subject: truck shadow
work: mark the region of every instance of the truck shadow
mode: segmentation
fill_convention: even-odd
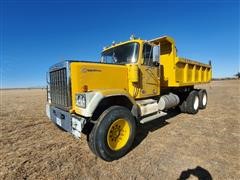
[[[180,111],[177,109],[173,109],[166,112],[168,113],[167,115],[156,119],[147,123],[143,124],[138,124],[138,126],[134,142],[133,143],[132,147],[131,151],[132,150],[138,146],[147,136],[149,132],[154,132],[154,131],[159,129],[169,124],[169,122],[165,121],[180,114]]]
[[[184,171],[182,171],[178,179],[176,180],[188,180],[186,179],[190,178],[190,176],[194,176],[200,180],[212,180],[212,177],[208,170],[205,169],[199,166],[195,167],[197,168],[192,169],[188,169]]]

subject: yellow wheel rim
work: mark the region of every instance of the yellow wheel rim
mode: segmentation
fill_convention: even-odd
[[[107,142],[110,149],[116,151],[124,147],[127,143],[129,139],[130,133],[130,126],[128,122],[124,119],[118,119],[112,123],[108,131],[107,136]]]

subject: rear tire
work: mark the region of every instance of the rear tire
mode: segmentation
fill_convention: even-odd
[[[208,99],[207,93],[205,89],[202,89],[198,92],[199,96],[199,109],[205,109],[207,105]]]
[[[198,112],[199,108],[199,95],[197,91],[195,90],[194,90],[190,92],[186,100],[186,109],[187,113],[192,114],[196,114]]]
[[[89,140],[88,144],[93,153],[104,160],[108,161],[112,161],[120,158],[126,154],[130,149],[134,140],[135,136],[136,128],[135,120],[131,113],[127,108],[120,106],[112,106],[103,112],[97,121],[89,135]]]

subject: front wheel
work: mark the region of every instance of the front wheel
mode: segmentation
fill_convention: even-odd
[[[91,150],[98,156],[103,159],[107,161],[112,161],[118,159],[126,154],[130,149],[134,140],[135,136],[136,127],[135,120],[131,113],[127,108],[120,106],[112,106],[103,112],[97,121],[92,130],[89,136],[89,140],[88,144],[89,144]]]

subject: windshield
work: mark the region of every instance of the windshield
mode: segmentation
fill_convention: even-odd
[[[137,62],[138,52],[138,43],[134,42],[136,43],[129,43],[122,45],[116,47],[105,51],[102,53],[101,62],[105,63],[122,64],[133,63]]]

